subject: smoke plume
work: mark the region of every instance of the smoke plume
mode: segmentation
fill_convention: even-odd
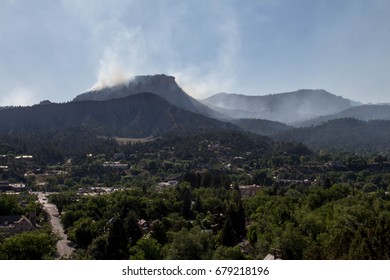
[[[133,76],[129,71],[125,71],[116,61],[108,61],[100,60],[100,67],[97,81],[91,88],[92,91],[100,90],[107,87],[110,87],[128,82]]]

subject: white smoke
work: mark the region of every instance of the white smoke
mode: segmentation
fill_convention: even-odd
[[[108,87],[110,87],[128,82],[134,76],[131,72],[124,69],[122,67],[115,58],[107,60],[102,59],[100,62],[100,66],[99,71],[97,82],[94,84],[90,90],[96,91]]]
[[[218,26],[216,28],[219,39],[219,45],[218,45],[215,59],[205,64],[194,66],[196,65],[190,65],[182,69],[172,71],[172,75],[175,76],[178,83],[186,92],[197,98],[204,98],[216,93],[224,91],[230,91],[236,84],[236,79],[237,75],[236,71],[237,67],[237,58],[241,49],[241,41],[239,29],[233,11],[226,10],[222,12],[226,15],[225,20]]]
[[[128,82],[134,75],[130,69],[134,68],[137,69],[141,58],[140,53],[140,49],[142,49],[143,41],[141,29],[139,26],[132,29],[126,27],[117,22],[114,24],[107,24],[103,29],[105,30],[114,28],[116,30],[109,38],[109,43],[105,48],[102,57],[99,62],[98,77],[96,83],[92,86],[91,90],[98,90],[107,87],[111,87],[120,84]]]
[[[222,4],[215,3],[212,7],[218,14],[218,19],[210,19],[209,33],[214,35],[215,45],[207,45],[201,42],[196,42],[196,47],[205,51],[216,54],[211,60],[196,60],[190,55],[197,55],[196,52],[192,53],[187,41],[179,47],[185,49],[189,56],[187,61],[182,57],[175,44],[177,40],[174,30],[178,30],[178,22],[185,20],[190,16],[191,11],[186,5],[174,8],[162,6],[163,10],[169,14],[159,13],[154,14],[158,25],[142,23],[130,25],[125,22],[123,17],[117,15],[102,21],[95,18],[90,19],[98,26],[92,39],[101,51],[94,53],[99,62],[97,74],[97,80],[90,90],[97,90],[126,82],[135,75],[151,75],[159,73],[175,76],[178,83],[186,92],[197,98],[202,98],[214,93],[222,91],[229,91],[236,83],[237,56],[239,57],[241,39],[235,11]]]
[[[37,98],[33,90],[30,89],[26,87],[18,86],[17,86],[5,94],[0,96],[0,106],[25,106],[30,105],[36,102],[36,98]]]

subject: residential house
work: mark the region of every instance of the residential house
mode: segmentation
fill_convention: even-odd
[[[265,260],[282,260],[282,251],[279,249],[275,249],[271,248],[271,252],[268,254],[267,255],[264,259]]]
[[[145,232],[149,231],[151,223],[150,225],[150,222],[143,219],[142,219],[138,221],[138,225],[145,231],[147,231]]]
[[[115,161],[116,161],[120,160],[125,159],[125,154],[122,152],[118,153],[114,153],[113,157]]]
[[[168,187],[175,186],[179,183],[177,180],[169,180],[171,181],[163,182],[158,183],[157,188],[158,189],[164,189]]]
[[[5,192],[10,191],[12,190],[12,186],[10,185],[9,181],[0,181],[0,192]]]
[[[35,215],[32,216],[33,221],[32,221],[25,216],[23,215],[10,215],[6,216],[0,216],[0,229],[5,230],[7,230],[11,232],[16,233],[27,231],[30,231],[35,229]]]
[[[0,165],[0,171],[4,172],[8,172],[9,168],[8,166],[4,165]]]
[[[32,155],[19,155],[15,157],[15,161],[19,162],[21,164],[27,168],[32,168],[34,165],[34,159]]]
[[[115,162],[104,162],[102,165],[103,167],[108,168],[116,169],[120,169],[124,170],[129,168],[129,165],[125,163]]]
[[[259,185],[254,184],[252,185],[242,185],[238,187],[241,195],[241,198],[245,198],[252,197],[259,191],[263,188]]]

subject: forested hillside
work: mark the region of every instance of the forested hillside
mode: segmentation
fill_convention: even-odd
[[[362,121],[349,118],[341,119],[332,120],[320,125],[312,127],[299,128],[280,133],[274,137],[275,140],[282,141],[291,141],[303,143],[310,147],[318,150],[323,149],[331,151],[345,151],[369,154],[383,152],[388,153],[390,150],[390,121],[377,120],[367,121]]]
[[[319,125],[330,120],[346,118],[352,118],[365,121],[376,120],[390,120],[390,105],[386,104],[380,104],[376,105],[364,105],[352,107],[338,113],[319,117],[307,121],[296,123],[294,125],[303,127]]]
[[[231,120],[230,122],[240,127],[246,131],[247,131],[260,135],[270,136],[278,133],[292,129],[294,128],[283,123],[273,121],[258,119],[237,119],[235,120]]]
[[[28,107],[13,107],[0,110],[0,134],[31,132],[43,132],[49,130],[59,130],[69,128],[85,128],[96,132],[104,136],[141,137],[157,136],[174,129],[179,128],[183,128],[196,130],[203,129],[239,129],[232,125],[194,113],[178,107],[169,103],[163,98],[151,93],[141,93],[135,95],[104,101],[89,101],[71,102],[59,104],[52,103],[36,105]]]

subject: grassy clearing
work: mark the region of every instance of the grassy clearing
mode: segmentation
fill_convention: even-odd
[[[138,143],[143,143],[150,142],[155,140],[157,139],[153,137],[141,138],[128,138],[118,137],[114,137],[118,144],[123,145],[129,144],[129,143],[133,144]]]

